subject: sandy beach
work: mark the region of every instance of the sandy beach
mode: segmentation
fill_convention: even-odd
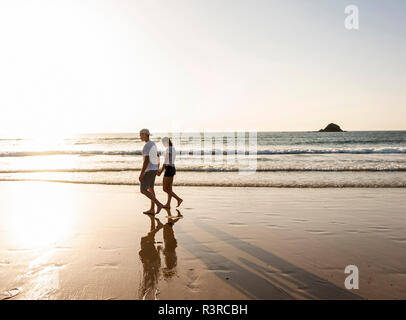
[[[148,207],[148,203],[135,186],[84,185],[43,182],[2,182],[0,186],[0,299],[406,299],[406,239],[404,233],[406,222],[404,211],[406,200],[404,189],[364,189],[228,188],[180,187],[176,189],[185,199],[179,212],[173,209],[170,213],[178,218],[167,218],[168,212],[162,211],[155,220],[141,213]],[[347,290],[344,285],[346,265],[356,265],[359,269],[359,290]],[[158,189],[158,197],[163,197],[162,191]]]

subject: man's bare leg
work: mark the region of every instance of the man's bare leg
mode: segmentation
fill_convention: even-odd
[[[155,205],[153,201],[151,199],[151,206],[149,211],[152,211],[154,214],[155,210]],[[153,194],[154,198],[155,197],[155,193],[153,188],[148,188],[148,191]]]
[[[157,210],[156,214],[158,214],[160,212],[163,207],[162,203],[159,202],[155,197],[155,195],[147,190],[141,190],[142,195],[143,194],[151,200],[152,204],[155,204],[157,205]],[[153,205],[151,205],[152,209],[153,210],[146,211],[143,213],[148,214],[153,214],[155,213],[153,209]]]

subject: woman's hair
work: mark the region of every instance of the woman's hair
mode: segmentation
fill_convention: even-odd
[[[162,143],[166,144],[166,143],[170,146],[172,147],[172,142],[170,138],[169,137],[166,137],[162,138]]]

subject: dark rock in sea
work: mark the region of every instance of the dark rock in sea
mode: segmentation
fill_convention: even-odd
[[[344,132],[340,127],[339,125],[332,123],[329,124],[325,127],[327,128],[321,129],[320,128],[319,132]]]

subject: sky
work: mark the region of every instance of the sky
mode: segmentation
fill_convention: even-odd
[[[0,0],[0,135],[54,135],[85,132],[136,132],[145,127],[153,131],[217,131],[240,130],[275,131],[300,131],[317,130],[334,121],[347,130],[406,130],[406,2],[402,0],[307,0],[243,0],[73,0],[69,1],[47,0]],[[359,7],[359,30],[348,30],[344,27],[345,7],[351,3]]]

